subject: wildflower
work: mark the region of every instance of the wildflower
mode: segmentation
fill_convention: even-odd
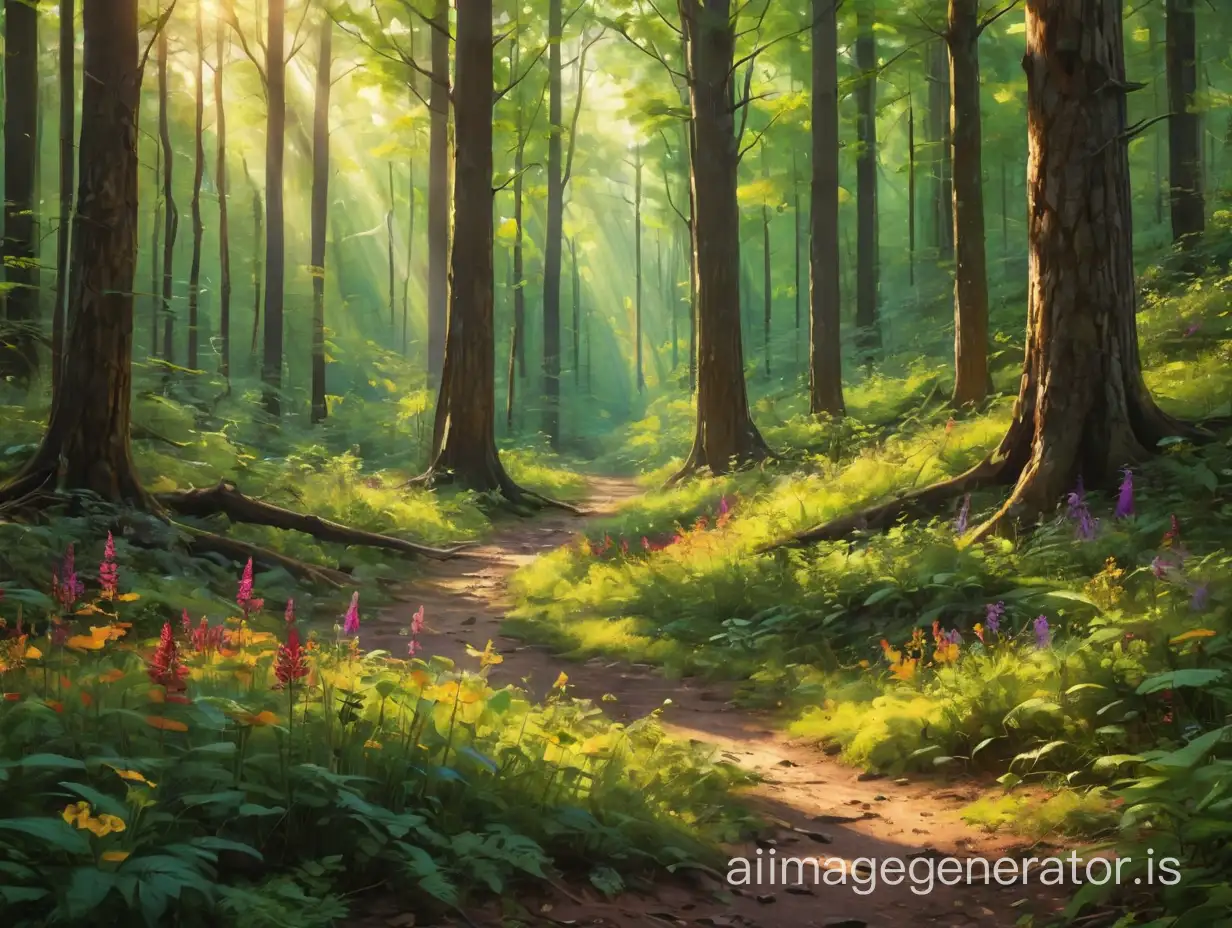
[[[84,593],[84,586],[80,580],[75,569],[75,561],[74,546],[71,542],[67,548],[59,571],[53,569],[53,596],[60,605],[64,611],[70,611]]]
[[[482,652],[468,644],[466,647],[467,654],[472,657],[476,657],[480,659],[481,670],[489,666],[499,664],[503,662],[503,657],[496,652],[493,648],[493,643],[490,638]]]
[[[263,599],[253,597],[253,561],[250,557],[244,569],[238,589],[236,599],[237,604],[242,611],[245,621],[252,613],[259,612],[263,607],[264,603]]]
[[[152,682],[162,686],[169,691],[178,691],[185,688],[184,678],[187,674],[187,669],[183,664],[179,654],[170,622],[166,622],[163,627],[159,644],[150,661],[147,672]]]
[[[1209,591],[1206,584],[1200,584],[1193,589],[1190,604],[1191,611],[1202,611],[1206,606],[1209,595]]]
[[[288,624],[294,623],[296,619],[295,612],[294,598],[289,598],[286,604],[284,612],[284,621]]]
[[[946,422],[944,431],[946,435],[951,434],[955,426],[955,420],[953,417],[949,417]]]
[[[197,627],[191,632],[190,641],[195,652],[208,654],[220,650],[224,642],[225,627],[221,624],[211,627],[204,616]]]
[[[421,604],[412,617],[410,628],[411,641],[408,645],[408,654],[413,657],[420,649],[420,644],[417,638],[424,628],[424,606]]]
[[[982,644],[985,643],[984,634],[985,629],[983,624],[977,622],[973,627],[973,631],[977,638]]]
[[[620,546],[623,555],[628,555],[629,551],[629,545],[627,539],[621,539]]]
[[[651,544],[647,536],[642,536],[641,543],[643,550],[649,552],[651,549]]]
[[[101,860],[108,862],[122,862],[130,856],[131,852],[123,850],[110,850],[101,853]]]
[[[109,531],[103,557],[99,567],[99,579],[103,598],[110,601],[116,597],[118,590],[118,572],[113,535]]]
[[[954,524],[954,530],[956,534],[961,535],[967,531],[968,527],[971,499],[970,494],[966,494],[963,499],[959,512]]]
[[[1085,492],[1082,478],[1079,477],[1075,490],[1068,494],[1067,499],[1068,508],[1067,517],[1076,524],[1075,533],[1075,538],[1082,541],[1089,541],[1094,539],[1098,526],[1098,521],[1092,517],[1085,496]]]
[[[191,636],[192,630],[191,620],[187,609],[185,607],[182,611],[181,622],[181,631],[187,636]]]
[[[725,495],[720,497],[719,510],[719,515],[727,515],[730,509],[726,496]]]
[[[557,679],[553,685],[553,689],[562,689],[568,684],[568,676],[564,672],[560,672]]]
[[[1051,631],[1047,617],[1043,615],[1039,615],[1034,621],[1033,628],[1036,639],[1037,647],[1041,649],[1045,649],[1050,645],[1051,639]]]
[[[286,687],[307,675],[309,670],[303,648],[302,648],[297,627],[293,623],[288,630],[286,644],[279,647],[274,669],[275,675],[278,681],[278,688]]]
[[[1166,572],[1170,569],[1172,565],[1160,555],[1156,555],[1152,560],[1150,566],[1150,570],[1158,581],[1164,579]]]
[[[1132,471],[1126,467],[1123,471],[1123,479],[1120,485],[1118,499],[1114,513],[1115,518],[1122,519],[1134,516],[1134,493]]]
[[[891,666],[890,671],[895,678],[901,681],[906,682],[914,678],[918,665],[918,660],[913,658],[902,660]]]
[[[996,603],[991,603],[986,605],[985,626],[988,633],[993,636],[997,636],[999,633],[1000,622],[1005,612],[1005,606],[1004,602],[1000,601]]]
[[[1196,333],[1201,327],[1201,323],[1198,321],[1194,321],[1185,330],[1183,337],[1189,337]]]
[[[358,635],[360,628],[360,619],[358,605],[359,596],[358,592],[354,592],[351,599],[350,604],[345,615],[343,629],[344,634],[350,636]]]
[[[1174,513],[1170,517],[1170,527],[1161,540],[1161,546],[1172,548],[1172,547],[1179,548],[1181,545],[1181,534],[1178,520]]]

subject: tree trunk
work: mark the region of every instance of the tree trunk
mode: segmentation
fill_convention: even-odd
[[[672,346],[671,361],[671,369],[673,376],[679,367],[679,343],[678,306],[679,302],[676,285],[677,267],[677,249],[674,235],[669,250],[670,269],[665,272],[666,278],[662,288],[664,297],[670,314],[670,334]]]
[[[947,39],[949,49],[952,110],[953,217],[956,258],[954,301],[955,335],[955,381],[951,402],[957,407],[974,406],[985,399],[989,382],[988,353],[988,291],[986,266],[981,147],[980,83],[978,50],[979,28],[979,0],[949,0]]]
[[[794,341],[795,363],[799,365],[802,314],[801,309],[801,276],[802,258],[801,207],[800,184],[796,154],[793,148],[792,163],[793,207],[793,234],[794,256],[793,276],[794,286]]]
[[[543,390],[544,396],[543,429],[553,450],[560,449],[560,395],[561,339],[560,299],[563,234],[563,208],[564,178],[562,160],[563,113],[561,45],[563,40],[563,0],[548,0],[549,75],[548,79],[549,129],[547,163],[547,195],[544,255],[543,308]]]
[[[855,46],[855,63],[860,75],[856,89],[858,150],[857,157],[857,299],[856,316],[857,338],[864,363],[871,363],[873,353],[880,345],[878,314],[877,197],[876,73],[877,65],[875,37],[873,32],[874,18],[870,0],[864,0],[857,9],[857,34]]]
[[[263,268],[262,262],[263,244],[263,226],[264,206],[260,191],[245,164],[245,171],[253,191],[253,256],[252,260],[253,306],[253,323],[251,332],[250,355],[250,363],[255,366],[258,357],[261,325],[262,290]]]
[[[313,132],[311,215],[311,256],[313,291],[313,309],[311,375],[311,420],[313,424],[325,421],[328,414],[326,395],[325,327],[326,252],[328,221],[330,149],[329,112],[331,87],[333,19],[325,15],[321,25],[315,94]],[[391,239],[391,314],[392,310],[392,243]]]
[[[837,61],[838,43],[836,0],[813,0],[812,57],[811,169],[810,242],[810,335],[809,356],[810,410],[812,414],[845,415],[845,406],[842,389],[841,304],[839,213],[840,152]]]
[[[739,208],[737,198],[738,141],[732,104],[735,26],[731,0],[681,0],[693,132],[691,184],[693,193],[692,236],[696,260],[698,336],[698,387],[696,436],[683,470],[673,479],[680,479],[700,467],[722,474],[734,466],[766,458],[771,453],[751,418],[747,397],[741,336]]]
[[[171,306],[174,277],[174,251],[178,228],[178,213],[173,194],[173,150],[171,144],[168,99],[168,42],[167,29],[159,29],[157,43],[159,111],[159,130],[162,152],[163,201],[166,213],[162,254],[161,309],[163,319],[162,356],[169,364],[174,364],[174,314]]]
[[[639,394],[644,392],[646,384],[644,373],[643,351],[642,278],[642,222],[641,218],[642,196],[642,171],[643,165],[640,141],[635,148],[634,171],[635,175],[634,192],[635,286],[635,352],[636,386]]]
[[[268,108],[266,138],[265,290],[262,364],[263,402],[266,413],[276,419],[280,416],[283,356],[283,314],[285,275],[284,194],[283,190],[286,110],[285,99],[285,0],[269,0],[266,66]]]
[[[230,315],[232,290],[229,233],[226,111],[224,101],[224,67],[229,48],[227,41],[227,24],[219,17],[216,35],[216,61],[214,71],[216,158],[216,184],[219,201],[218,227],[220,280],[219,297],[219,324],[221,363],[220,372],[224,380],[226,392],[230,393],[231,361],[231,319]]]
[[[36,224],[38,159],[38,14],[36,5],[25,0],[5,0],[4,92],[4,232],[3,249],[4,279],[9,286],[2,293],[8,329],[0,334],[0,381],[9,378],[25,388],[38,372],[38,341],[36,336],[39,314],[38,233]]]
[[[149,354],[151,358],[158,358],[160,342],[161,298],[161,263],[160,245],[163,233],[163,207],[161,189],[161,170],[162,152],[161,143],[155,142],[155,162],[153,174],[154,190],[154,212],[150,253],[151,257],[150,317],[151,335]]]
[[[524,99],[519,85],[515,90],[515,139],[514,174],[512,190],[515,230],[512,259],[512,290],[513,312],[507,380],[506,413],[506,427],[512,432],[517,393],[517,380],[526,377],[525,350],[525,295],[523,182],[525,149],[530,129],[525,124]],[[511,72],[517,73],[520,60],[520,35],[515,31],[511,44]]]
[[[70,237],[74,197],[75,165],[75,119],[76,97],[75,74],[75,0],[60,0],[59,7],[60,22],[59,37],[59,194],[60,204],[57,234],[57,261],[52,336],[52,380],[53,398],[59,387],[63,359],[69,279]]]
[[[395,225],[394,221],[396,200],[394,182],[393,161],[387,162],[389,206],[386,216],[388,283],[388,301],[390,321],[391,339],[396,337],[397,328],[396,307],[396,272],[395,245]]]
[[[934,151],[933,216],[934,240],[938,253],[938,260],[944,262],[954,259],[952,208],[952,185],[950,125],[950,93],[946,41],[940,39],[930,45],[928,82],[929,92],[929,141]]]
[[[414,258],[415,210],[415,178],[414,161],[413,156],[408,162],[408,197],[407,220],[408,224],[406,258],[406,268],[403,281],[402,316],[402,354],[407,357],[409,350],[409,314],[410,288]]]
[[[577,246],[575,237],[570,237],[569,244],[571,263],[572,305],[573,324],[572,329],[574,378],[575,387],[580,385],[581,358],[580,344],[581,330],[581,280],[579,267],[577,261]]]
[[[429,27],[431,35],[431,84],[429,92],[430,126],[429,151],[427,364],[429,385],[434,387],[440,383],[444,355],[449,299],[450,237],[449,143],[450,77],[449,0],[436,0],[433,19]]]
[[[495,414],[493,254],[493,5],[492,0],[469,0],[458,8],[455,36],[456,84],[454,91],[455,140],[454,215],[455,242],[461,246],[452,249],[449,321],[434,433],[434,458],[426,476],[428,483],[450,481],[479,492],[498,491],[515,501],[524,495],[503,469],[496,446],[494,431]]]
[[[197,51],[195,81],[194,176],[191,215],[193,239],[190,272],[188,310],[188,340],[186,366],[193,371],[199,369],[198,340],[201,259],[204,230],[201,209],[201,190],[205,167],[205,156],[203,139],[204,121],[204,39],[201,4],[197,3],[196,8],[195,35]]]
[[[1152,133],[1154,137],[1154,194],[1156,221],[1161,226],[1164,222],[1164,203],[1167,186],[1164,178],[1163,161],[1164,129],[1156,126]],[[1150,57],[1154,110],[1156,117],[1164,115],[1160,93],[1159,32],[1158,26],[1152,18],[1148,22]]]
[[[49,426],[38,451],[14,481],[0,495],[13,500],[54,481],[65,490],[88,490],[109,501],[151,505],[137,477],[130,446],[133,291],[137,249],[138,195],[138,154],[136,122],[140,95],[140,74],[137,0],[114,0],[83,4],[84,47],[82,116],[77,207],[73,222],[73,262],[70,281],[72,326],[68,334],[60,389],[56,391]]]
[[[916,218],[916,186],[915,167],[916,163],[915,122],[913,101],[909,98],[908,105],[908,250],[909,284],[913,289],[915,285]]]
[[[768,204],[763,198],[762,212],[763,264],[763,340],[764,368],[767,379],[771,374],[772,293],[771,245],[770,224],[771,215]],[[769,182],[769,173],[765,155],[766,149],[763,143],[761,149],[763,176]]]
[[[1196,110],[1194,98],[1197,89],[1196,44],[1196,27],[1193,0],[1166,0],[1166,61],[1168,97],[1170,117],[1168,121],[1171,215],[1173,240],[1184,245],[1191,244],[1205,228],[1205,210],[1202,180],[1202,147],[1200,114]]]

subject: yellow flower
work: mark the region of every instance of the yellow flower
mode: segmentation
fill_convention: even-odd
[[[102,860],[110,862],[122,862],[130,856],[130,851],[115,850],[103,852],[101,856]]]
[[[127,781],[140,783],[148,786],[151,788],[156,788],[157,784],[145,778],[140,772],[133,770],[125,770],[112,767],[113,771],[121,778]]]
[[[264,727],[277,724],[278,720],[277,716],[271,710],[264,710],[256,714],[248,713],[241,713],[233,716],[243,724],[258,727]]]
[[[62,813],[62,817],[65,822],[76,827],[82,827],[81,822],[90,817],[90,807],[88,803],[84,801],[80,801],[66,806]]]
[[[489,666],[499,664],[503,662],[503,657],[496,652],[493,648],[493,641],[489,639],[482,653],[477,649],[469,645],[465,646],[468,656],[479,658],[480,662],[481,668],[485,668]]]
[[[1214,636],[1216,632],[1209,629],[1193,629],[1170,639],[1170,644],[1179,644],[1189,640],[1200,639]]]
[[[870,667],[870,663],[867,659],[863,659],[858,662],[858,666],[863,669],[867,669]]]
[[[890,671],[893,676],[898,679],[905,682],[914,678],[918,663],[918,659],[907,659],[898,661],[890,667]]]
[[[146,717],[145,722],[152,727],[165,731],[184,732],[188,732],[188,726],[184,722],[163,716],[158,716],[152,715]]]
[[[568,684],[568,676],[564,672],[560,672],[553,686],[554,689],[562,689]]]
[[[42,652],[37,648],[32,646],[27,647],[24,655],[24,659],[29,660],[34,660],[41,659],[43,656]]]
[[[370,739],[365,742],[364,747],[368,749],[380,750],[384,747],[380,742]]]
[[[121,819],[112,815],[103,814],[86,822],[86,828],[99,837],[112,833],[119,833],[126,830],[126,823]]]
[[[958,661],[959,651],[959,647],[957,643],[947,642],[943,642],[936,647],[934,654],[934,661],[937,663],[952,663]]]

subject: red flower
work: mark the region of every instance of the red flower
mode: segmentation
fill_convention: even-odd
[[[309,671],[305,654],[300,642],[298,631],[295,625],[290,625],[288,632],[286,644],[280,647],[278,652],[274,670],[278,683],[278,688],[282,688],[307,675]]]
[[[150,661],[147,672],[152,682],[163,686],[168,692],[183,691],[187,687],[184,678],[188,672],[180,657],[170,622],[166,622],[163,627],[159,644]]]
[[[115,546],[112,533],[108,532],[103,559],[99,567],[99,578],[103,597],[109,600],[114,599],[118,591],[118,566],[116,562]]]

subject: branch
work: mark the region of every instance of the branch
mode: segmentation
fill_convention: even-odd
[[[781,113],[775,113],[773,117],[767,122],[766,126],[759,131],[749,145],[740,151],[737,157],[737,163],[741,160],[747,152],[757,145],[759,142],[778,119]]]
[[[569,140],[562,180],[562,190],[567,188],[571,178],[576,147],[577,130],[582,106],[586,72],[586,59],[588,51],[604,36],[602,28],[595,38],[587,42],[586,28],[583,28],[582,39],[582,45],[578,60],[578,80],[573,112],[569,130]]]
[[[979,37],[983,32],[1000,18],[1014,9],[1019,5],[1020,0],[1011,0],[1005,7],[994,13],[990,13],[981,20],[977,27],[976,34]]]
[[[626,29],[613,20],[604,19],[605,24],[619,34],[631,45],[639,51],[659,62],[672,76],[688,82],[687,74],[674,69],[658,51],[652,46],[648,48],[631,37]]]
[[[242,49],[247,57],[257,70],[263,87],[268,91],[268,79],[265,71],[261,63],[251,49],[240,26],[238,18],[235,12],[232,0],[224,0],[224,6],[221,14],[226,22],[239,39]]]
[[[750,108],[748,104],[750,97],[752,80],[755,61],[750,60],[745,74],[743,95],[741,103],[736,105],[733,109],[742,109],[740,128],[736,135],[736,143],[739,144],[743,137],[747,124],[748,115]]]
[[[1120,141],[1128,142],[1142,133],[1151,126],[1162,121],[1169,119],[1178,114],[1170,112],[1148,119],[1139,121],[1111,138],[1092,153],[1091,157],[1098,155],[1111,145]]]
[[[661,21],[670,29],[678,35],[683,36],[683,30],[667,19],[665,15],[661,12],[654,2],[654,0],[645,0],[658,16]]]
[[[543,166],[537,162],[526,165],[519,171],[510,176],[507,180],[492,190],[494,194],[502,191],[527,173],[531,168],[540,168]]]
[[[179,0],[171,0],[169,6],[156,20],[153,34],[143,53],[138,70],[138,84],[142,83],[145,68],[150,53],[159,36],[167,24]]]
[[[294,32],[292,38],[292,50],[285,63],[295,58],[305,43],[299,42],[300,33],[307,17],[308,11],[311,5],[310,0],[305,0],[302,14]]]

